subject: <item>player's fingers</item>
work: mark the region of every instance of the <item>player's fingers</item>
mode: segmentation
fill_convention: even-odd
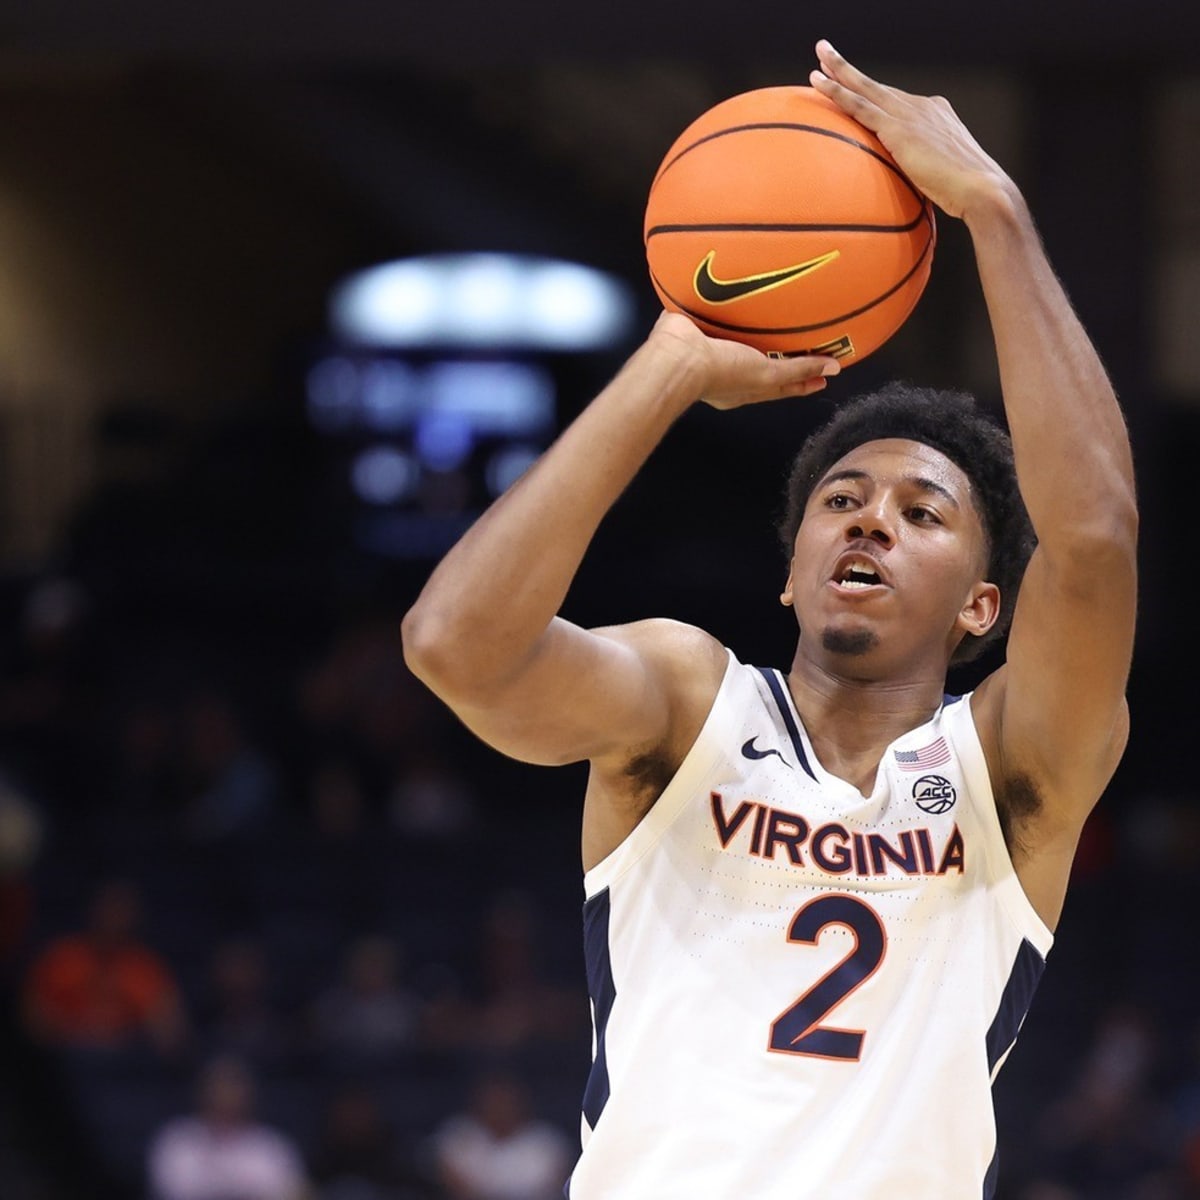
[[[825,38],[816,42],[816,52],[820,66],[825,75],[849,90],[864,97],[878,106],[883,107],[894,90],[872,78],[849,62]]]
[[[781,389],[781,398],[792,396],[808,396],[824,390],[827,385],[827,379],[822,377],[804,381],[799,385],[788,386]]]
[[[805,355],[792,358],[771,358],[754,352],[760,360],[760,369],[748,374],[743,369],[734,377],[714,381],[714,385],[704,394],[704,401],[712,407],[726,409],[785,398],[811,395],[824,389],[829,378],[840,373],[841,365],[836,359],[823,355]]]
[[[810,74],[810,81],[816,90],[835,102],[844,112],[875,133],[888,117],[884,110],[865,96],[850,89],[819,70],[814,69]]]
[[[835,376],[841,372],[841,365],[835,358],[813,355],[789,359],[774,360],[772,364],[774,371],[774,388],[782,395],[803,394],[823,388],[828,377]]]

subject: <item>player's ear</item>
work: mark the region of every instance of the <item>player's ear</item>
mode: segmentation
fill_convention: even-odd
[[[780,603],[785,606],[791,607],[793,603],[793,564],[790,562],[787,578],[782,592],[780,596]]]
[[[1000,591],[996,584],[980,581],[972,585],[965,603],[959,613],[956,625],[970,636],[982,636],[988,632],[998,619],[1000,612]]]

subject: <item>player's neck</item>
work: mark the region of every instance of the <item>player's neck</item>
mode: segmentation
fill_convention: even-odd
[[[881,756],[888,745],[899,736],[929,720],[943,700],[945,682],[944,675],[930,674],[883,680],[866,680],[835,672],[826,664],[817,664],[798,653],[787,678],[791,695],[817,756],[825,770],[858,786],[863,792],[870,792]]]

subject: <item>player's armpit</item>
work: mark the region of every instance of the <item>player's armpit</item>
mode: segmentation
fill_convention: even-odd
[[[1129,737],[1129,710],[1123,694],[1109,713],[1107,728],[1090,719],[1084,722],[1084,737],[1064,739],[1062,755],[1057,761],[1041,736],[1030,737],[1018,717],[1021,690],[1010,692],[1009,666],[1005,665],[983,682],[971,698],[972,712],[985,754],[997,810],[1011,862],[1028,901],[1051,932],[1060,920],[1076,849],[1083,827],[1115,771]],[[1035,723],[1045,710],[1031,705],[1030,720]],[[1015,729],[1004,730],[1005,718],[1012,718]],[[1057,726],[1047,721],[1047,728],[1051,733]]]

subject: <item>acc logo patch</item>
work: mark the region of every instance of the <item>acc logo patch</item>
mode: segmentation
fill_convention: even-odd
[[[956,790],[949,781],[939,775],[924,775],[913,784],[912,795],[918,807],[923,811],[930,814],[940,814],[949,810],[956,802]]]

